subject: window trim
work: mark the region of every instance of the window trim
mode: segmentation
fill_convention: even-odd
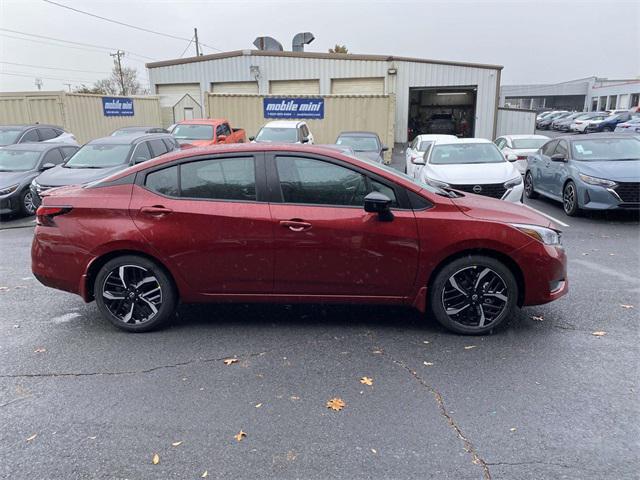
[[[149,152],[150,158],[140,163],[144,163],[145,162],[153,159],[153,153],[149,145],[147,145],[147,141],[142,141],[136,144],[131,152],[128,162],[129,165],[133,165],[137,164],[134,161],[137,150],[141,145],[146,145],[147,150],[148,154]]]
[[[16,144],[22,143],[24,137],[29,133],[33,131],[35,131],[37,139],[38,139],[37,142],[43,141],[40,138],[40,136],[37,130],[37,128],[32,128],[28,129],[22,133],[20,137],[17,141]]]
[[[285,202],[283,196],[280,185],[280,180],[277,171],[276,157],[294,157],[312,160],[318,160],[355,171],[364,176],[369,188],[371,179],[386,186],[394,191],[398,205],[397,207],[392,207],[391,210],[401,211],[412,210],[408,195],[405,188],[371,171],[333,157],[304,152],[280,151],[270,151],[265,153],[265,164],[267,177],[268,197],[270,203],[288,205],[331,208],[347,208],[363,210],[364,206],[350,205],[317,204],[305,203],[293,203]]]
[[[260,204],[268,202],[266,192],[267,188],[266,183],[266,172],[264,163],[264,152],[235,152],[231,153],[208,154],[182,158],[146,169],[136,172],[136,176],[134,184],[158,196],[174,200],[215,202]],[[146,177],[150,174],[163,169],[174,167],[178,167],[178,185],[179,193],[182,194],[181,183],[181,165],[194,162],[211,160],[235,158],[253,157],[254,161],[256,194],[256,200],[220,199],[194,197],[172,196],[166,195],[146,187]]]

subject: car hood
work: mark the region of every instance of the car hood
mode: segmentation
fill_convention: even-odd
[[[0,172],[0,189],[12,186],[16,184],[21,183],[28,179],[33,178],[37,172],[32,170],[33,171],[9,172]]]
[[[520,175],[513,163],[505,162],[495,163],[469,164],[445,165],[440,165],[428,164],[424,169],[424,173],[427,177],[445,182],[451,184],[463,185],[468,184],[487,184],[502,183]]]
[[[378,162],[378,163],[382,162],[382,159],[379,153],[375,151],[355,151],[355,156],[360,159],[362,159],[366,161]]]
[[[640,182],[640,160],[621,160],[617,161],[601,161],[579,162],[578,168],[579,172],[591,176],[615,181],[632,182]]]
[[[125,169],[128,165],[123,164],[112,167],[95,169],[85,168],[66,168],[60,165],[44,172],[38,176],[36,181],[41,185],[55,187],[69,185],[80,185],[101,179]]]
[[[472,218],[505,223],[516,223],[542,226],[555,229],[560,230],[559,226],[544,216],[538,213],[534,210],[519,203],[514,203],[473,194],[466,193],[461,197],[451,199],[457,208],[464,214]]]

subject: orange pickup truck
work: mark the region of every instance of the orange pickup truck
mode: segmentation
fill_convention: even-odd
[[[227,119],[192,119],[178,122],[173,128],[171,132],[183,148],[208,146],[217,144],[242,143],[246,143],[246,133],[244,129],[232,129]]]

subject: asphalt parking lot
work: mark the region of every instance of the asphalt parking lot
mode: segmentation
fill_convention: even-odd
[[[552,304],[522,309],[508,328],[485,337],[464,337],[449,333],[412,310],[379,307],[238,305],[182,306],[173,326],[153,333],[133,335],[117,331],[100,318],[95,304],[84,304],[79,297],[42,287],[30,273],[30,242],[34,228],[31,219],[2,219],[0,277],[0,477],[39,479],[297,478],[308,479],[346,478],[523,479],[636,479],[639,466],[638,329],[640,318],[640,227],[637,214],[596,215],[567,219],[559,205],[541,199],[528,204],[567,223],[563,239],[569,256],[570,294]],[[342,411],[330,411],[324,404],[335,396],[347,403]],[[361,384],[361,377],[372,378],[372,385]]]

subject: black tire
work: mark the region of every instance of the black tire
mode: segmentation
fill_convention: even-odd
[[[533,183],[533,178],[530,172],[531,171],[527,171],[525,175],[524,184],[524,192],[527,198],[531,199],[535,199],[538,197],[538,193],[536,192],[535,191]]]
[[[157,328],[166,323],[174,314],[178,299],[177,291],[172,280],[166,271],[156,263],[146,258],[133,255],[124,255],[110,260],[101,267],[94,282],[94,295],[98,308],[103,316],[109,320],[114,326],[129,332],[146,332]]]
[[[439,270],[431,285],[430,294],[430,309],[438,322],[446,328],[454,332],[467,335],[479,335],[487,333],[506,324],[515,312],[518,296],[518,285],[512,272],[500,261],[484,255],[468,255],[452,261]]]
[[[27,187],[20,196],[20,213],[25,216],[30,216],[34,215],[37,208],[34,203],[32,194],[29,188]]]
[[[603,128],[603,132],[613,132],[613,128],[608,126],[606,126]]]
[[[574,181],[568,181],[565,185],[563,189],[563,193],[562,200],[564,212],[569,216],[575,216],[579,215],[580,211],[578,200],[578,193]]]

